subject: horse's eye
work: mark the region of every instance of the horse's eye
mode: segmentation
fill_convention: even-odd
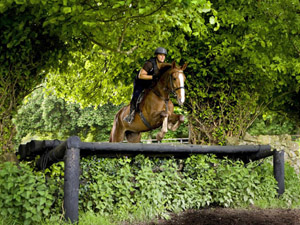
[[[173,78],[174,82],[176,79],[177,78]]]

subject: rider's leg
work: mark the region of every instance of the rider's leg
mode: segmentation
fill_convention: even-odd
[[[131,123],[133,122],[136,110],[136,105],[139,95],[140,94],[135,91],[131,100],[130,105],[130,111],[129,113],[124,119],[125,122]]]

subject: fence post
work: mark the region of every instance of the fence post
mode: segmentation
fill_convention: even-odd
[[[78,208],[79,190],[79,186],[80,164],[80,147],[79,149],[80,139],[74,135],[67,140],[67,147],[64,160],[65,162],[64,187],[64,200],[65,220],[69,220],[73,223],[78,222]]]
[[[284,180],[284,151],[280,151],[274,150],[273,162],[273,166],[274,176],[277,182],[278,186],[278,191],[277,189],[278,196],[279,196],[283,194],[285,189]]]

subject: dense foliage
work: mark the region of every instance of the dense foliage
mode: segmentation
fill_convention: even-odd
[[[84,197],[81,201],[81,210],[91,210],[108,215],[114,215],[118,218],[128,220],[130,215],[135,216],[141,214],[149,218],[159,214],[162,217],[166,217],[168,211],[174,212],[192,208],[198,209],[206,206],[215,205],[227,207],[242,206],[253,204],[256,200],[261,199],[270,200],[276,196],[275,182],[268,164],[256,168],[256,163],[250,164],[246,167],[240,162],[233,162],[229,160],[220,161],[214,157],[204,156],[193,156],[184,161],[177,161],[173,159],[155,160],[151,160],[142,156],[139,156],[134,159],[125,158],[123,159],[95,159],[91,161],[85,161],[82,166],[83,174],[84,188],[81,193]],[[87,178],[93,176],[93,181]]]
[[[167,1],[163,0],[155,1],[121,1],[117,0],[103,1],[60,0],[56,1],[34,0],[3,0],[0,5],[0,49],[1,53],[0,64],[0,151],[13,151],[12,140],[15,134],[15,130],[11,120],[25,96],[41,83],[47,73],[52,74],[50,81],[61,95],[72,100],[80,100],[85,105],[92,104],[96,105],[107,103],[108,99],[121,102],[129,96],[129,78],[135,66],[133,62],[138,58],[142,58],[149,54],[158,44],[164,44],[173,33],[169,31],[175,26],[186,31],[191,30],[189,23],[194,23],[199,34],[203,26],[202,13],[210,10],[210,3],[205,1],[175,0]],[[177,41],[185,41],[183,36]]]
[[[248,131],[251,135],[276,135],[289,134],[294,135],[300,133],[300,129],[299,124],[287,117],[273,112],[268,112],[270,113],[266,113],[263,115],[258,117],[250,127]]]
[[[211,156],[192,156],[186,160],[164,159],[150,159],[140,155],[134,158],[105,159],[92,157],[81,161],[82,172],[80,186],[79,208],[81,212],[92,212],[118,220],[133,221],[151,219],[157,216],[167,218],[169,212],[176,212],[191,208],[196,209],[208,206],[237,207],[253,205],[265,207],[270,207],[272,202],[278,201],[276,195],[276,183],[273,176],[272,165],[268,162],[253,162],[245,165],[241,162],[227,159],[221,160]],[[33,172],[28,165],[21,164],[21,170],[9,163],[1,164],[0,177],[0,211],[2,217],[13,218],[27,222],[37,222],[42,217],[49,218],[49,216],[58,217],[61,212],[63,193],[63,177],[64,165],[62,161],[45,170],[45,175],[39,172]],[[290,208],[300,206],[299,177],[290,166],[286,165],[286,191],[280,198],[280,206]]]
[[[27,95],[38,85],[39,85],[51,66],[57,65],[61,55],[67,53],[67,44],[58,37],[58,33],[53,32],[49,27],[42,26],[47,16],[42,3],[40,6],[39,1],[29,1],[33,3],[26,3],[26,1],[1,1],[0,8],[0,53],[1,51],[0,60],[0,151],[9,151],[13,149],[12,140],[15,134],[15,130],[11,120],[12,116],[16,113],[18,105],[22,103],[23,98]]]
[[[187,48],[182,54],[182,58],[190,62],[187,73],[189,104],[187,108],[189,109],[190,121],[194,143],[208,142],[214,144],[224,143],[226,136],[242,137],[257,117],[264,114],[268,109],[283,113],[287,117],[299,123],[299,102],[294,100],[299,99],[300,76],[299,51],[300,1],[252,1],[212,1],[212,6],[216,11],[220,27],[216,32],[211,28],[206,36],[202,37],[197,36],[193,37],[186,35],[189,40]]]
[[[57,97],[51,93],[45,94],[42,88],[40,88],[32,93],[30,97],[26,98],[23,105],[19,110],[14,120],[18,132],[17,134],[18,144],[23,137],[27,142],[26,137],[42,140],[43,139],[55,139],[64,140],[71,136],[79,136],[82,141],[95,141],[99,142],[104,141],[108,141],[114,117],[114,116],[120,107],[108,104],[96,108],[90,107],[81,108],[79,104],[67,102],[63,99]]]
[[[15,165],[8,162],[0,165],[0,215],[3,217],[12,217],[18,219],[19,221],[23,221],[23,224],[28,224],[40,222],[42,218],[50,216],[50,207],[52,206],[54,199],[54,186],[51,188],[49,188],[49,183],[46,182],[45,175],[42,173],[34,173],[30,168],[30,167],[24,164],[20,164],[20,169]]]

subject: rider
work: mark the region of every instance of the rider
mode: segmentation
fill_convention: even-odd
[[[134,89],[132,97],[130,104],[130,113],[123,120],[131,124],[134,119],[136,109],[137,105],[137,101],[143,90],[150,87],[153,82],[153,80],[157,77],[161,63],[163,63],[167,54],[167,50],[166,49],[162,47],[158,47],[155,51],[155,57],[152,58],[146,61],[143,67],[135,78],[134,83]]]

